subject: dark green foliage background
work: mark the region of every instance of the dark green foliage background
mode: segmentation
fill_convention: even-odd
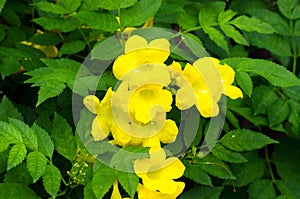
[[[85,58],[91,52],[92,59],[108,60],[117,56],[120,52],[120,45],[108,45],[103,54],[91,50],[107,38],[125,30],[126,27],[141,27],[149,18],[154,17],[154,27],[161,27],[178,31],[181,39],[193,55],[199,55],[199,46],[203,46],[210,55],[229,65],[236,71],[235,84],[242,89],[245,98],[227,101],[226,119],[222,136],[210,153],[204,157],[198,152],[210,120],[201,119],[196,138],[191,146],[181,158],[186,167],[185,175],[180,179],[186,183],[185,189],[179,198],[198,199],[255,198],[300,199],[300,82],[299,78],[300,34],[300,2],[296,0],[254,0],[250,1],[238,0],[221,1],[195,0],[64,0],[52,1],[42,0],[0,0],[0,97],[0,198],[110,198],[111,186],[117,178],[123,195],[137,198],[136,189],[139,180],[135,174],[116,171],[95,160],[92,155],[100,155],[109,150],[116,153],[115,159],[123,156],[122,152],[106,143],[98,144],[90,143],[92,151],[88,152],[85,148],[90,138],[90,129],[92,116],[83,106],[81,101],[75,102],[82,109],[77,127],[73,122],[72,107],[72,96],[73,92],[81,100],[89,91],[73,86],[77,72]],[[109,71],[105,71],[96,90],[100,99],[108,88],[115,85],[116,80]],[[84,69],[86,75],[76,80],[82,82],[82,87],[93,88],[92,82],[98,78],[96,69]],[[147,150],[136,148],[128,148],[129,151],[142,154],[126,158],[130,160],[146,157]],[[41,46],[54,46],[58,50],[57,56],[52,57],[42,51]],[[171,111],[170,118],[180,120],[180,112]],[[117,167],[125,166],[115,161],[110,163]],[[40,46],[26,45],[23,41],[30,42]],[[162,32],[161,37],[169,38],[167,33]],[[185,130],[186,134],[192,128],[188,125]],[[170,55],[174,59],[181,59],[174,55]],[[121,19],[118,23],[116,16]]]

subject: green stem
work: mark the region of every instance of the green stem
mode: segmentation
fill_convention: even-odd
[[[85,42],[89,49],[90,52],[92,48],[91,47],[87,38],[80,28],[78,28],[78,30],[82,36]]]
[[[268,152],[268,148],[266,146],[265,148],[265,156],[267,165],[271,178],[272,182],[276,185],[276,180],[274,176],[270,161]]]
[[[183,31],[181,32],[186,33],[198,30],[202,29],[202,27],[200,26],[196,26],[198,27],[191,28]]]
[[[289,22],[290,30],[291,42],[293,54],[293,65],[292,70],[293,74],[297,75],[296,74],[297,64],[297,50],[295,40],[294,30],[293,26],[293,22],[290,18],[290,24]]]

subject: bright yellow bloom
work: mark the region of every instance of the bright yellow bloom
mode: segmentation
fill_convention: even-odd
[[[224,88],[224,94],[231,98],[232,99],[242,98],[243,96],[243,95],[242,91],[238,88],[232,85],[231,85],[234,81],[235,73],[233,69],[228,65],[226,63],[223,65],[221,65],[219,60],[215,58],[211,58],[217,67],[219,72],[221,76],[222,81]]]
[[[145,189],[153,191],[158,191],[162,194],[175,195],[179,195],[183,189],[184,185],[184,182],[173,181],[179,178],[184,174],[185,167],[177,157],[171,157],[166,159],[166,155],[163,149],[155,150],[150,149],[150,158],[139,159],[134,162],[134,168],[135,172],[142,180],[143,185]],[[141,193],[140,194],[144,195],[146,191],[140,188]]]
[[[111,129],[112,135],[114,139],[112,143],[115,144],[126,147],[129,146],[157,147],[160,147],[160,143],[165,143],[165,144],[169,143],[174,142],[178,133],[178,129],[175,122],[169,119],[165,120],[165,114],[157,114],[149,124],[145,125],[141,125],[130,120],[128,121],[124,120],[125,116],[120,113],[118,115],[119,117],[113,125]]]
[[[111,102],[112,94],[113,92],[111,88],[109,88],[106,94],[101,102],[100,101],[96,96],[92,95],[86,96],[83,101],[84,105],[86,106],[88,110],[96,115],[95,119],[93,121],[92,126],[91,133],[94,138],[95,141],[103,140],[104,139],[109,135],[112,124],[113,118],[111,108]]]
[[[179,63],[174,62],[170,65],[171,75],[173,79],[175,79],[177,85],[180,87],[176,94],[176,105],[179,109],[184,110],[189,108],[194,105],[196,106],[202,116],[207,117],[212,117],[217,116],[219,112],[219,108],[217,103],[220,99],[222,94],[225,94],[234,99],[242,97],[242,93],[239,88],[231,85],[234,79],[234,72],[232,68],[227,65],[221,65],[219,61],[214,58],[206,57],[196,60],[191,66],[188,62],[182,72]]]
[[[125,54],[119,56],[115,61],[113,67],[113,73],[117,79],[121,79],[126,73],[146,64],[160,64],[164,63],[170,54],[169,48],[170,44],[167,40],[162,38],[160,39],[156,39],[148,43],[147,40],[137,35],[133,35],[126,41],[124,50]]]
[[[156,191],[153,191],[146,188],[141,184],[138,184],[137,193],[138,191],[138,198],[141,199],[155,199],[153,198],[162,199],[176,199],[182,192],[185,186],[186,185],[182,182],[181,182],[177,184],[177,188],[175,192],[172,194],[164,194],[160,192]]]
[[[122,198],[122,197],[119,191],[118,186],[118,181],[116,180],[113,185],[113,189],[112,194],[110,199],[131,199],[127,197],[126,198]]]

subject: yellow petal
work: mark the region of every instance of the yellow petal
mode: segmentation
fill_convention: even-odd
[[[230,85],[224,85],[225,90],[225,94],[231,98],[232,99],[243,98],[243,94],[241,90],[238,88],[234,86]]]
[[[233,83],[235,74],[234,70],[229,66],[227,64],[221,65],[219,63],[218,68],[218,69],[221,75],[221,77],[223,81],[223,83],[228,85]]]
[[[175,157],[170,157],[172,158],[168,158],[165,162],[165,164],[161,169],[154,171],[153,171],[148,174],[149,178],[163,178],[171,180],[180,178],[183,174],[185,169],[185,167],[179,159]]]
[[[178,90],[176,94],[176,105],[180,110],[184,110],[188,109],[193,106],[196,102],[195,92],[194,91],[190,85],[185,85]]]
[[[136,67],[141,64],[136,62],[140,60],[135,57],[135,54],[130,53],[125,55],[120,55],[115,61],[112,68],[114,76],[118,79],[120,79],[129,72],[136,68]]]
[[[155,49],[163,50],[167,52],[171,51],[170,50],[170,44],[168,40],[163,38],[159,38],[161,39],[156,39],[151,41],[148,46],[149,47]]]
[[[110,131],[110,130],[109,126],[105,120],[105,118],[100,118],[99,116],[95,116],[97,117],[93,120],[92,126],[91,133],[94,138],[95,141],[97,141],[105,139],[108,135]]]
[[[172,100],[173,100],[171,92],[162,88],[162,86],[154,84],[147,84],[149,85],[142,86],[134,92],[131,98],[129,104],[130,102],[131,111],[135,111],[135,119],[145,124],[149,123],[152,119],[152,118],[150,114],[151,109],[155,106],[161,106],[166,112],[170,111],[172,107],[171,108]],[[152,112],[152,115],[155,115],[155,113],[153,114]]]
[[[113,189],[112,194],[110,199],[122,199],[122,197],[119,191],[118,186],[118,181],[115,181],[113,185]]]
[[[178,133],[178,129],[176,124],[173,120],[169,119],[165,121],[165,124],[163,128],[158,134],[159,140],[163,143],[170,143],[174,142]]]
[[[131,141],[132,137],[126,133],[121,129],[119,128],[117,124],[113,124],[111,128],[111,132],[113,137],[114,137],[114,143],[119,145],[121,146],[125,146]]]
[[[83,101],[83,103],[89,111],[95,114],[97,114],[97,109],[98,111],[100,106],[100,102],[99,100],[96,96],[92,95],[88,95],[90,96],[86,96]]]
[[[130,37],[129,38],[126,42],[125,47],[125,54],[129,53],[131,51],[143,48],[146,48],[147,46],[147,42],[148,44],[147,40],[142,37],[138,35],[134,35]]]
[[[217,102],[212,99],[211,98],[209,94],[208,93],[206,94],[198,94],[197,99],[197,105],[196,103],[197,108],[202,116],[207,118],[208,117],[214,117],[218,115],[219,113],[219,108]]]
[[[153,191],[145,188],[143,185],[139,184],[137,190],[139,199],[151,199],[155,198],[160,199],[176,199],[182,192],[185,186],[186,185],[182,182],[178,182],[177,184],[177,188],[175,192],[171,194],[164,194],[157,191]]]

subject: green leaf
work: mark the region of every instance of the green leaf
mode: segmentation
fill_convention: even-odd
[[[182,199],[219,199],[220,196],[222,191],[223,191],[224,187],[210,187],[200,186],[197,186],[183,193],[183,195],[179,198]]]
[[[47,159],[42,153],[37,151],[32,151],[34,152],[30,152],[27,157],[27,167],[29,172],[33,179],[33,183],[35,183],[45,172],[47,163]]]
[[[200,184],[209,186],[213,186],[212,183],[210,176],[199,167],[196,165],[192,164],[188,161],[184,161],[184,163],[186,167],[184,172],[184,176]]]
[[[199,38],[192,34],[184,33],[182,33],[182,38],[184,43],[193,53],[195,55],[198,57],[205,57],[207,54],[203,46],[203,44]]]
[[[267,35],[254,32],[250,32],[252,33],[245,33],[245,35],[248,39],[251,44],[260,48],[263,48],[268,50],[272,53],[279,56],[292,56],[290,43],[289,42],[285,37],[279,35],[273,34]],[[280,45],[277,44],[281,43],[280,44]]]
[[[235,11],[229,10],[225,10],[227,11],[220,12],[218,16],[218,21],[219,23],[226,22],[230,21],[237,13]]]
[[[41,26],[46,30],[58,30],[62,32],[70,32],[76,29],[80,26],[80,21],[74,17],[70,16],[65,18],[55,18],[43,16],[32,20],[36,23]]]
[[[262,179],[255,181],[249,186],[248,191],[249,195],[249,199],[264,198],[275,198],[276,194],[273,184],[272,180],[266,179]]]
[[[195,159],[193,160],[193,164],[197,165],[200,168],[211,175],[217,177],[221,179],[235,179],[227,165],[218,159],[213,156],[209,154],[210,155],[208,155],[201,159]]]
[[[221,29],[227,37],[232,38],[236,43],[244,45],[249,45],[248,43],[241,33],[235,29],[232,25],[223,23],[221,23],[220,26]]]
[[[241,88],[245,94],[246,94],[250,97],[251,97],[253,89],[253,83],[251,78],[249,74],[245,72],[243,72],[237,71],[235,75],[236,75],[236,79],[237,83]]]
[[[249,162],[238,164],[234,164],[230,167],[233,173],[236,177],[236,179],[234,183],[237,187],[239,187],[247,185],[257,179],[261,178],[264,174],[264,164],[265,164],[264,160],[259,157],[255,152],[252,153],[244,154],[244,156],[248,161]]]
[[[287,21],[283,19],[280,15],[275,12],[270,11],[266,9],[252,9],[248,11],[252,16],[260,19],[265,22],[269,23],[276,31],[277,32],[281,35],[289,36],[290,34],[289,25]]]
[[[208,33],[209,38],[214,42],[220,47],[224,50],[229,54],[229,50],[227,42],[225,39],[225,37],[220,31],[213,27],[205,26],[204,25],[203,30],[207,35]]]
[[[82,51],[85,47],[86,43],[80,40],[75,40],[73,41],[72,41],[64,43],[60,49],[58,54],[59,56],[60,57],[65,54],[69,55],[72,54],[76,54],[78,52]]]
[[[50,46],[51,45],[57,45],[61,41],[58,36],[52,33],[44,33],[42,34],[36,34],[30,38],[29,37],[29,42],[31,42],[35,44]]]
[[[0,14],[6,2],[6,0],[0,0]]]
[[[82,0],[61,0],[60,3],[63,7],[70,11],[70,13],[74,12],[81,6],[82,2]]]
[[[8,120],[8,118],[15,118],[21,120],[23,120],[23,118],[19,111],[15,107],[11,101],[5,96],[2,99],[0,106],[0,121],[4,121],[7,122]]]
[[[69,14],[70,12],[70,11],[60,6],[53,3],[52,3],[45,1],[41,1],[33,4],[35,5],[33,6],[37,7],[37,9],[45,12],[49,12],[55,14],[60,14],[64,15],[65,14]]]
[[[20,143],[21,144],[17,144],[12,147],[9,153],[9,155],[7,163],[7,170],[9,170],[14,167],[18,165],[25,159],[27,151],[25,145]]]
[[[94,174],[94,176],[92,180],[92,188],[94,193],[97,198],[101,198],[108,192],[110,188],[116,180],[117,178],[115,171],[115,170],[112,169],[103,165],[101,165],[101,166]]]
[[[10,199],[8,198],[19,199],[41,199],[40,197],[36,195],[34,191],[32,190],[27,186],[23,184],[17,183],[0,183],[0,198],[5,198]]]
[[[46,131],[34,123],[32,127],[32,129],[36,135],[37,136],[38,144],[38,150],[46,156],[50,158],[51,159],[53,154],[54,148],[54,144],[49,135]]]
[[[300,18],[300,4],[297,4],[294,8],[292,12],[291,18],[293,19],[297,19]]]
[[[0,153],[6,150],[8,147],[10,143],[6,140],[8,139],[5,139],[5,137],[0,136]]]
[[[253,113],[253,109],[252,106],[248,105],[240,99],[241,100],[232,100],[228,98],[227,101],[227,108],[232,111],[242,116],[256,126],[268,126],[268,122],[266,117],[261,115],[256,115]]]
[[[158,0],[154,1],[150,0],[141,0],[139,1],[131,7],[121,12],[120,21],[122,27],[131,26],[137,26],[141,25],[147,21],[147,20],[155,15],[159,8],[161,4],[162,0]]]
[[[291,199],[292,197],[299,198],[300,196],[300,192],[299,188],[300,184],[299,182],[297,183],[292,182],[288,180],[276,180],[276,185],[281,193],[282,194],[291,197],[287,199]]]
[[[275,125],[279,124],[285,120],[289,116],[290,110],[288,103],[289,102],[285,99],[281,99],[272,103],[271,105],[269,104],[268,112],[268,116],[270,127],[277,126]]]
[[[292,126],[292,132],[299,135],[300,125],[299,120],[300,122],[300,109],[299,102],[298,102],[294,100],[289,100],[288,102],[290,109],[290,114],[288,120],[290,124],[291,122]]]
[[[118,151],[112,158],[110,164],[111,167],[122,171],[134,172],[134,170],[132,162],[137,159],[149,158],[149,148],[141,148],[130,146],[128,147]]]
[[[299,79],[292,73],[282,66],[270,61],[266,60],[259,59],[243,58],[229,58],[222,61],[226,63],[231,66],[237,70],[250,73],[254,73],[255,74],[263,77],[269,81],[272,85],[281,87],[298,86],[300,85],[300,79]]]
[[[114,59],[121,54],[122,49],[123,49],[121,41],[116,38],[118,37],[111,37],[109,38],[104,40],[99,43],[98,42],[92,50],[91,55],[91,56],[94,61],[94,59],[103,60],[109,60]]]
[[[199,13],[199,22],[201,26],[213,26],[218,24],[218,17],[219,13],[223,12],[225,8],[225,2],[214,2],[208,4],[201,9]]]
[[[89,26],[94,29],[98,29],[110,32],[116,31],[117,30],[119,26],[118,22],[116,18],[112,13],[103,11],[81,11],[74,15],[72,15],[76,18],[80,20]]]
[[[256,115],[260,113],[265,114],[267,114],[269,106],[278,99],[278,98],[274,89],[268,86],[266,86],[262,85],[255,88],[252,98],[253,107],[254,109],[254,114],[256,114]]]
[[[253,17],[243,16],[239,16],[231,21],[230,23],[240,29],[249,32],[257,32],[267,34],[274,33],[275,31],[272,27],[272,26],[265,22],[257,18]]]
[[[279,176],[281,177],[281,179],[295,184],[299,184],[300,174],[299,168],[300,160],[299,158],[294,158],[296,157],[300,157],[300,153],[299,144],[300,143],[299,139],[294,138],[290,137],[290,138],[286,137],[279,140],[280,144],[275,146],[275,152],[273,153],[272,162],[274,162]]]
[[[38,143],[37,138],[34,132],[23,122],[20,122],[22,121],[16,119],[10,118],[9,120],[9,124],[14,128],[21,133],[22,138],[23,142],[29,149],[36,150],[38,147]]]
[[[90,181],[84,188],[84,199],[97,199],[97,198],[94,193],[92,187],[92,182]]]
[[[1,66],[0,64],[0,71],[1,75],[3,78],[14,73],[20,68],[21,64],[20,65],[19,60],[16,60],[15,57],[1,57],[0,62]]]
[[[72,129],[69,125],[67,121],[61,116],[55,112],[54,116],[53,125],[52,136],[55,146],[55,148],[59,154],[63,155],[66,158],[71,161],[73,160],[76,154],[77,150],[77,146],[75,141],[75,137],[72,131]]]
[[[221,143],[226,147],[232,150],[240,152],[243,151],[251,151],[257,149],[259,149],[269,144],[275,143],[279,143],[277,141],[270,138],[260,133],[256,132],[246,129],[236,129],[238,130],[234,130],[230,131],[223,136],[220,140]]]
[[[294,32],[295,36],[300,36],[300,20],[297,20],[295,23]]]
[[[297,0],[278,0],[277,5],[278,3],[278,7],[281,13],[286,17],[290,19],[293,19],[292,15],[292,11],[294,7],[295,7],[298,2]]]
[[[137,1],[138,0],[102,0],[97,2],[97,6],[103,8],[103,9],[112,10],[116,10],[120,8],[126,8],[134,5]]]
[[[247,162],[247,159],[246,159],[239,153],[226,149],[223,145],[219,144],[218,144],[213,148],[212,153],[213,155],[220,159],[224,161],[235,163],[238,163]]]
[[[52,165],[47,165],[46,168],[45,172],[42,177],[43,179],[43,183],[44,187],[47,192],[48,193],[49,193],[54,199],[57,194],[59,190],[62,177],[61,178],[61,174],[58,168],[55,166],[51,164]]]
[[[129,194],[130,198],[134,198],[135,192],[136,192],[139,181],[139,180],[138,176],[134,173],[130,173],[119,171],[117,174],[117,176],[118,180],[126,192]]]
[[[31,184],[32,182],[32,178],[29,173],[27,169],[26,163],[22,162],[24,163],[22,163],[8,171],[5,175],[3,182],[8,183],[19,183],[23,184],[27,186]]]
[[[300,86],[293,86],[295,87],[290,87],[284,88],[282,89],[285,95],[292,99],[300,101]]]
[[[2,13],[2,16],[5,21],[9,24],[15,26],[19,26],[21,25],[21,21],[19,16],[15,13],[17,12],[15,12],[10,9],[4,9]]]
[[[16,144],[21,143],[23,143],[23,140],[20,132],[12,126],[10,124],[3,122],[0,121],[0,135],[6,138],[8,142]]]
[[[239,121],[237,117],[229,110],[227,108],[226,113],[226,118],[235,128],[240,129]]]
[[[33,76],[24,83],[35,83],[31,86],[41,86],[38,94],[38,101],[36,105],[37,106],[47,99],[59,95],[65,88],[67,84],[71,89],[73,86],[77,72],[81,65],[81,64],[73,60],[67,59],[61,58],[63,59],[42,59],[43,63],[47,65],[47,67],[42,67],[26,73],[28,75]]]

